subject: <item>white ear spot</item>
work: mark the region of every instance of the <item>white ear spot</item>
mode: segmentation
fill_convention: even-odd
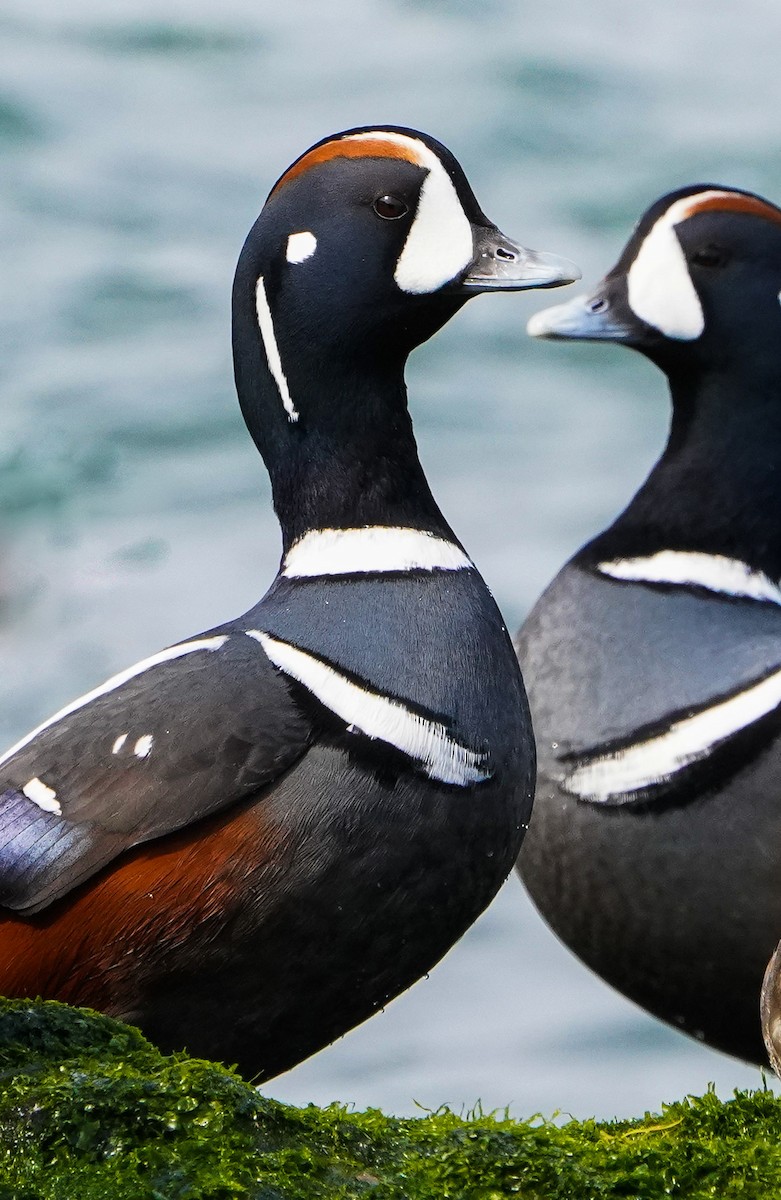
[[[310,231],[302,231],[290,235],[287,242],[286,255],[287,262],[293,264],[299,264],[305,261],[313,255],[317,247],[317,239]]]
[[[127,733],[124,733],[116,738],[112,746],[112,754],[116,755],[120,753],[127,739]]]

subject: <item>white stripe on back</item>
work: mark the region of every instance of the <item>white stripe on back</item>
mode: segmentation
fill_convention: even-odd
[[[473,568],[473,563],[457,545],[428,532],[400,527],[368,526],[354,529],[319,529],[310,531],[293,544],[283,561],[282,574],[287,577],[311,577],[360,573],[375,573],[442,570],[455,571]]]
[[[265,291],[263,277],[259,276],[256,287],[256,311],[269,369],[277,385],[283,405],[290,421],[294,423],[300,418],[292,400],[282,365],[281,358],[274,331],[272,315]]]
[[[674,722],[664,733],[592,759],[577,767],[564,778],[561,785],[564,791],[593,802],[620,802],[621,796],[631,802],[633,794],[667,781],[688,766],[703,759],[724,741],[771,712],[781,703],[781,669],[761,681],[697,714]]]
[[[106,680],[103,684],[70,703],[32,731],[0,756],[0,766],[6,762],[41,733],[61,720],[98,698],[115,690],[136,676],[157,665],[203,650],[213,651],[219,649],[228,639],[228,635],[220,635],[209,638],[201,639],[172,646],[145,659]]]
[[[620,580],[641,582],[697,586],[716,593],[765,601],[781,604],[781,588],[764,573],[752,570],[745,562],[723,556],[696,552],[665,550],[650,556],[600,562],[597,569],[603,574]]]
[[[348,732],[359,732],[370,738],[387,742],[418,763],[430,777],[444,783],[465,787],[488,780],[492,773],[487,765],[487,755],[471,751],[451,737],[444,725],[413,712],[402,703],[360,686],[314,656],[260,630],[247,630],[246,634],[259,642],[274,665],[307,688],[317,699],[347,724]]]

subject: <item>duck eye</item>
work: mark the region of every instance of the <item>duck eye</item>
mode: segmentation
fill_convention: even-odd
[[[724,267],[729,261],[729,254],[723,247],[710,243],[696,250],[692,255],[692,262],[700,266],[708,268],[715,268]]]
[[[390,194],[379,196],[373,203],[373,208],[376,214],[386,220],[397,220],[408,212],[408,206],[404,201]]]

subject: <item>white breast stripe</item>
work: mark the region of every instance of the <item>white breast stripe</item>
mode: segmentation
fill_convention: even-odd
[[[431,533],[400,527],[367,526],[353,529],[319,529],[310,531],[293,544],[283,561],[282,574],[291,578],[367,573],[406,572],[417,570],[433,570],[456,571],[473,568],[473,563],[458,546]]]
[[[283,405],[290,421],[295,422],[299,419],[299,415],[292,401],[283,369],[280,355],[274,332],[272,317],[266,294],[262,275],[259,276],[256,287],[256,311],[269,369],[277,385]]]
[[[0,756],[0,765],[5,763],[41,733],[69,715],[96,699],[120,687],[128,681],[155,666],[203,650],[214,651],[224,645],[230,635],[219,635],[173,646],[147,658],[111,677],[101,685],[70,703],[32,731]],[[115,741],[113,753],[117,752]]]
[[[664,550],[650,556],[600,562],[597,569],[603,574],[620,580],[642,582],[697,586],[716,593],[765,601],[781,604],[781,588],[764,573],[752,570],[745,562],[723,556],[696,552]]]
[[[43,811],[61,815],[61,807],[59,802],[56,798],[56,791],[35,776],[25,784],[22,789],[23,794]]]
[[[302,231],[290,235],[287,242],[286,253],[286,260],[292,264],[299,264],[305,261],[313,255],[317,247],[317,238],[309,231]]]
[[[475,753],[452,738],[441,723],[427,719],[411,711],[401,703],[357,685],[312,655],[259,630],[247,630],[246,634],[259,642],[274,665],[307,688],[316,698],[346,723],[349,731],[356,731],[390,744],[421,765],[429,776],[444,783],[467,787],[489,779],[492,773],[487,765],[487,755]]]
[[[693,763],[701,760],[727,739],[771,712],[781,703],[781,671],[777,671],[760,682],[701,712],[673,723],[665,733],[593,759],[576,768],[561,781],[563,790],[592,802],[614,802],[623,795],[631,801],[632,794],[669,780],[677,773]]]
[[[397,264],[394,277],[399,288],[410,294],[427,294],[435,291],[461,274],[472,261],[474,248],[471,224],[464,211],[454,186],[438,156],[419,139],[384,131],[354,135],[355,140],[374,140],[378,138],[413,149],[420,165],[428,171],[420,192],[416,214]]]

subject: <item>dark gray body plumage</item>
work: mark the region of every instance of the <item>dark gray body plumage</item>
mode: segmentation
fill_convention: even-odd
[[[362,1020],[433,966],[490,900],[514,862],[531,808],[534,754],[524,690],[510,640],[494,603],[476,570],[310,580],[278,578],[266,597],[241,619],[200,636],[227,636],[226,644],[153,667],[40,734],[2,769],[3,782],[19,787],[34,774],[56,788],[63,815],[45,814],[18,792],[6,799],[2,865],[6,902],[54,917],[74,887],[134,846],[201,819],[203,830],[233,810],[247,815],[274,851],[242,847],[230,902],[200,921],[183,954],[176,935],[135,952],[133,984],[110,1010],[141,1027],[164,1048],[191,1046],[265,1078],[283,1070]],[[356,732],[270,663],[261,645],[245,631],[260,629],[315,654],[360,684],[443,721],[453,736],[485,756],[492,777],[468,788],[439,783],[398,750]],[[113,740],[125,729],[131,712],[133,737],[143,732],[155,738],[149,760],[111,754]],[[59,834],[51,840],[23,836],[41,820]]]
[[[758,995],[764,970],[781,928],[781,812],[777,775],[779,716],[775,712],[718,748],[710,763],[696,764],[633,801],[608,805],[584,801],[566,792],[566,775],[601,748],[653,737],[678,720],[752,684],[781,666],[781,608],[773,603],[722,596],[699,589],[613,580],[597,574],[585,556],[564,568],[535,606],[518,637],[518,651],[530,699],[538,749],[538,782],[534,817],[518,862],[522,877],[538,907],[562,940],[602,977],[661,1018],[740,1057],[764,1062],[758,1015]],[[684,1014],[698,1013],[697,1025]]]

